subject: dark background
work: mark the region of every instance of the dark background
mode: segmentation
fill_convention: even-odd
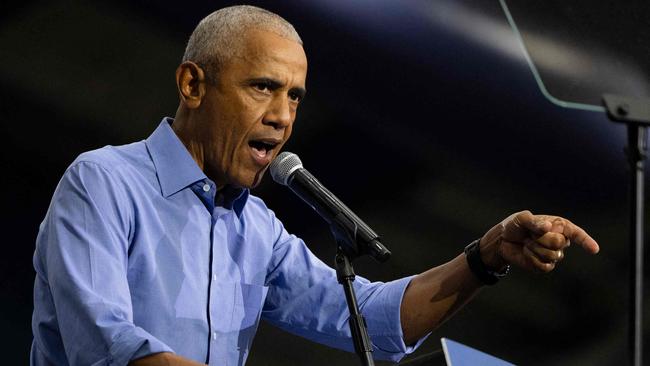
[[[371,0],[251,1],[279,14],[294,24],[304,41],[309,60],[308,95],[300,109],[293,138],[285,149],[299,154],[308,169],[380,233],[395,255],[382,266],[364,258],[355,265],[358,273],[375,280],[388,280],[423,271],[458,255],[463,247],[509,214],[522,209],[564,215],[586,228],[601,245],[601,253],[592,258],[574,246],[567,252],[568,258],[552,274],[540,275],[514,270],[507,280],[485,290],[457,316],[434,332],[416,354],[438,350],[440,336],[448,337],[521,365],[620,365],[626,361],[627,257],[627,172],[624,153],[625,127],[609,122],[603,113],[559,108],[542,95],[498,1],[473,0],[405,1]],[[112,1],[11,1],[0,5],[0,91],[2,188],[0,217],[4,248],[0,270],[0,309],[3,364],[26,364],[30,348],[34,241],[55,187],[66,166],[81,152],[109,144],[116,145],[146,138],[164,115],[173,116],[178,104],[173,76],[190,33],[203,16],[232,2]],[[614,17],[613,1],[577,2],[555,14],[552,7],[571,2],[551,1],[544,7],[518,2],[513,9],[527,40],[536,41],[534,54],[546,57],[539,67],[556,82],[566,79],[574,96],[581,93],[572,77],[603,78],[618,91],[648,97],[648,43],[616,33],[609,38],[585,40],[586,32],[570,33],[576,27],[565,19],[582,19],[580,9],[589,9],[591,16]],[[318,346],[262,324],[249,359],[249,365],[356,365],[356,356]],[[335,250],[327,228],[310,209],[267,177],[255,193],[265,199],[289,230],[303,237],[317,255],[331,263]],[[617,9],[638,6],[636,24],[627,18],[609,22],[607,28],[633,32],[650,18],[641,2],[618,2]]]

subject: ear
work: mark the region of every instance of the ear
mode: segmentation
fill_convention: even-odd
[[[195,63],[190,61],[184,61],[176,70],[176,82],[181,104],[190,109],[195,109],[199,107],[205,94],[206,83],[206,78],[205,73],[202,68]]]

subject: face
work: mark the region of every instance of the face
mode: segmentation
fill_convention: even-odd
[[[201,103],[200,127],[203,141],[204,169],[206,173],[220,187],[229,184],[234,186],[251,188],[257,185],[270,163],[290,136],[299,103],[304,96],[307,67],[306,57],[301,44],[266,31],[249,31],[246,35],[240,52],[222,66],[217,76],[216,85],[207,82],[205,95]]]

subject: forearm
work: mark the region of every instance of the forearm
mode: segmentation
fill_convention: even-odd
[[[461,254],[451,261],[420,274],[413,278],[406,290],[401,305],[400,314],[404,340],[406,344],[412,344],[441,324],[450,317],[473,297],[482,285],[470,271],[464,254]]]
[[[570,242],[574,242],[593,255],[599,252],[599,244],[581,228],[561,217],[545,215],[534,215],[529,211],[523,211],[512,215],[493,227],[481,238],[480,245],[481,260],[486,268],[491,271],[502,272],[508,264],[532,271],[545,272],[551,271],[564,256],[563,250],[567,248]],[[441,324],[471,299],[482,285],[478,278],[471,272],[464,253],[445,264],[414,277],[406,290],[400,307],[401,324],[405,343],[411,344]]]
[[[147,356],[130,362],[128,366],[205,366],[205,364],[196,362],[182,357],[170,352],[161,352],[163,353],[158,353]]]

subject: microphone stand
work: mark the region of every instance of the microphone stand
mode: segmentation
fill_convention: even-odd
[[[372,355],[372,347],[368,333],[365,320],[359,309],[353,284],[355,277],[354,270],[351,261],[360,255],[355,240],[341,227],[333,223],[330,228],[335,238],[337,245],[337,253],[335,257],[335,265],[338,281],[343,287],[350,315],[349,323],[355,351],[359,357],[363,366],[374,366],[374,361]]]
[[[634,267],[629,269],[630,287],[629,286],[628,338],[629,364],[635,366],[641,366],[643,357],[643,301],[644,229],[644,162],[647,157],[647,128],[650,124],[650,101],[646,99],[640,99],[610,94],[605,94],[602,99],[608,116],[612,121],[627,124],[628,142],[626,149],[630,171],[630,213],[629,254]]]

